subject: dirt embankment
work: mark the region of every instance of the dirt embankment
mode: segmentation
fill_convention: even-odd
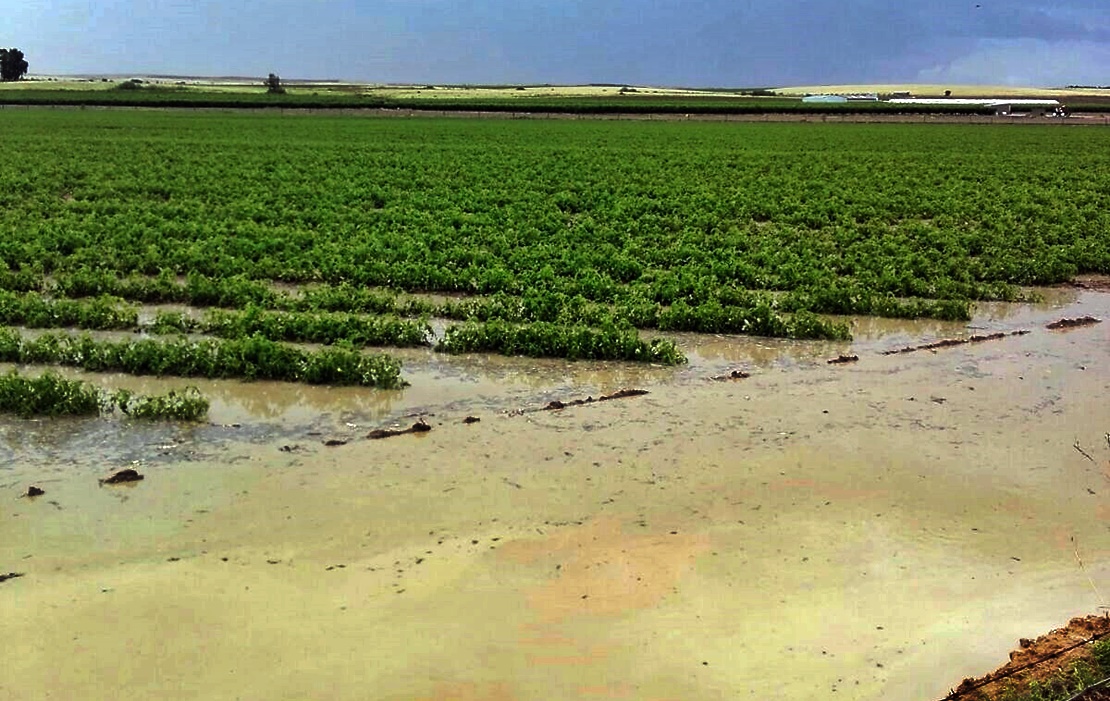
[[[1091,657],[1091,642],[1110,638],[1110,616],[1075,617],[1065,626],[1032,640],[1024,638],[1018,641],[1018,648],[1011,652],[1009,662],[983,677],[965,679],[944,700],[989,701],[998,697],[1008,688],[1025,689],[1033,682],[1044,683],[1071,669],[1075,663]],[[1092,688],[1091,695],[1080,697],[1085,701],[1093,701],[1104,698],[1110,699],[1110,691]]]

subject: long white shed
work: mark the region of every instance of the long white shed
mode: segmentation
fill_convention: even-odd
[[[932,106],[976,106],[993,108],[996,114],[1007,115],[1015,111],[1037,113],[1042,113],[1062,108],[1062,104],[1056,99],[999,98],[895,98],[887,101],[892,104],[898,104]]]

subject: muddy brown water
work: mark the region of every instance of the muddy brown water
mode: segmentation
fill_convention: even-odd
[[[213,399],[210,424],[147,426],[117,419],[0,422],[0,571],[26,574],[0,584],[4,654],[0,698],[409,699],[931,699],[998,664],[1015,643],[1106,605],[1110,582],[1110,323],[1054,333],[1043,325],[1064,316],[1110,317],[1110,295],[1070,290],[1035,305],[982,305],[971,324],[855,320],[852,344],[680,335],[690,366],[670,368],[403,352],[410,388],[396,392],[269,383],[192,382]],[[890,357],[880,351],[950,337],[1021,328],[1032,333],[991,342]],[[642,386],[650,395],[514,417],[509,411],[621,389]],[[73,374],[110,386],[162,392],[183,380]],[[374,427],[407,426],[422,414],[434,430],[372,442],[361,438]],[[140,484],[97,487],[96,478],[133,465],[147,476]],[[715,383],[707,378],[741,367],[748,379]],[[828,366],[842,352],[861,356],[857,364]],[[47,491],[35,500],[19,498],[32,483]],[[334,436],[351,442],[328,449],[321,442]]]

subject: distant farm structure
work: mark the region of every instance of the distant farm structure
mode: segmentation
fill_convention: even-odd
[[[1055,116],[1062,116],[1066,113],[1064,106],[1060,101],[1052,99],[990,98],[895,98],[887,101],[892,104],[899,104],[923,106],[955,106],[984,107],[993,109],[997,116],[1012,116],[1016,114],[1023,114],[1031,116],[1043,116],[1050,113]]]
[[[912,97],[909,92],[900,91],[882,98],[874,93],[832,94],[811,94],[803,97],[801,102],[809,104],[840,104],[859,101],[884,102],[888,104],[924,107],[971,107],[992,109],[997,116],[1046,116],[1066,116],[1065,106],[1058,100],[1053,99],[1003,98],[954,98],[948,97],[922,98]]]
[[[835,103],[858,102],[875,102],[879,101],[879,96],[875,93],[855,93],[843,95],[810,95],[803,97],[802,103]]]

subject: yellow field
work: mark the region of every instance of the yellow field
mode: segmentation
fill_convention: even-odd
[[[307,81],[283,80],[287,91],[296,94],[322,94],[335,93],[358,94],[392,98],[459,98],[614,97],[629,89],[636,95],[681,97],[685,96],[742,97],[738,91],[705,90],[675,87],[574,85],[532,85],[512,86],[387,84],[339,81]],[[902,84],[843,84],[836,85],[799,86],[772,88],[777,94],[786,97],[798,97],[810,94],[835,94],[908,92],[915,97],[942,97],[949,89],[952,97],[1044,97],[1049,98],[1110,97],[1110,89],[1080,89],[1024,87],[984,85]],[[155,77],[135,75],[147,84],[167,87],[226,92],[250,92],[263,89],[263,78]],[[39,90],[106,90],[126,81],[128,77],[114,76],[105,81],[98,77],[34,76],[27,80],[0,84],[0,89]]]
[[[290,93],[333,93],[360,94],[397,98],[452,98],[605,97],[619,95],[623,86],[560,85],[496,86],[389,84],[336,81],[305,81],[287,80],[282,82]],[[0,89],[37,90],[107,90],[127,81],[131,77],[114,76],[105,81],[99,78],[81,78],[69,76],[34,76],[27,80],[0,84]],[[251,91],[263,88],[263,79],[187,77],[154,77],[134,75],[146,84],[164,87],[175,87],[208,91]],[[636,94],[656,96],[684,96],[689,95],[731,97],[738,97],[738,93],[662,87],[629,86]]]

